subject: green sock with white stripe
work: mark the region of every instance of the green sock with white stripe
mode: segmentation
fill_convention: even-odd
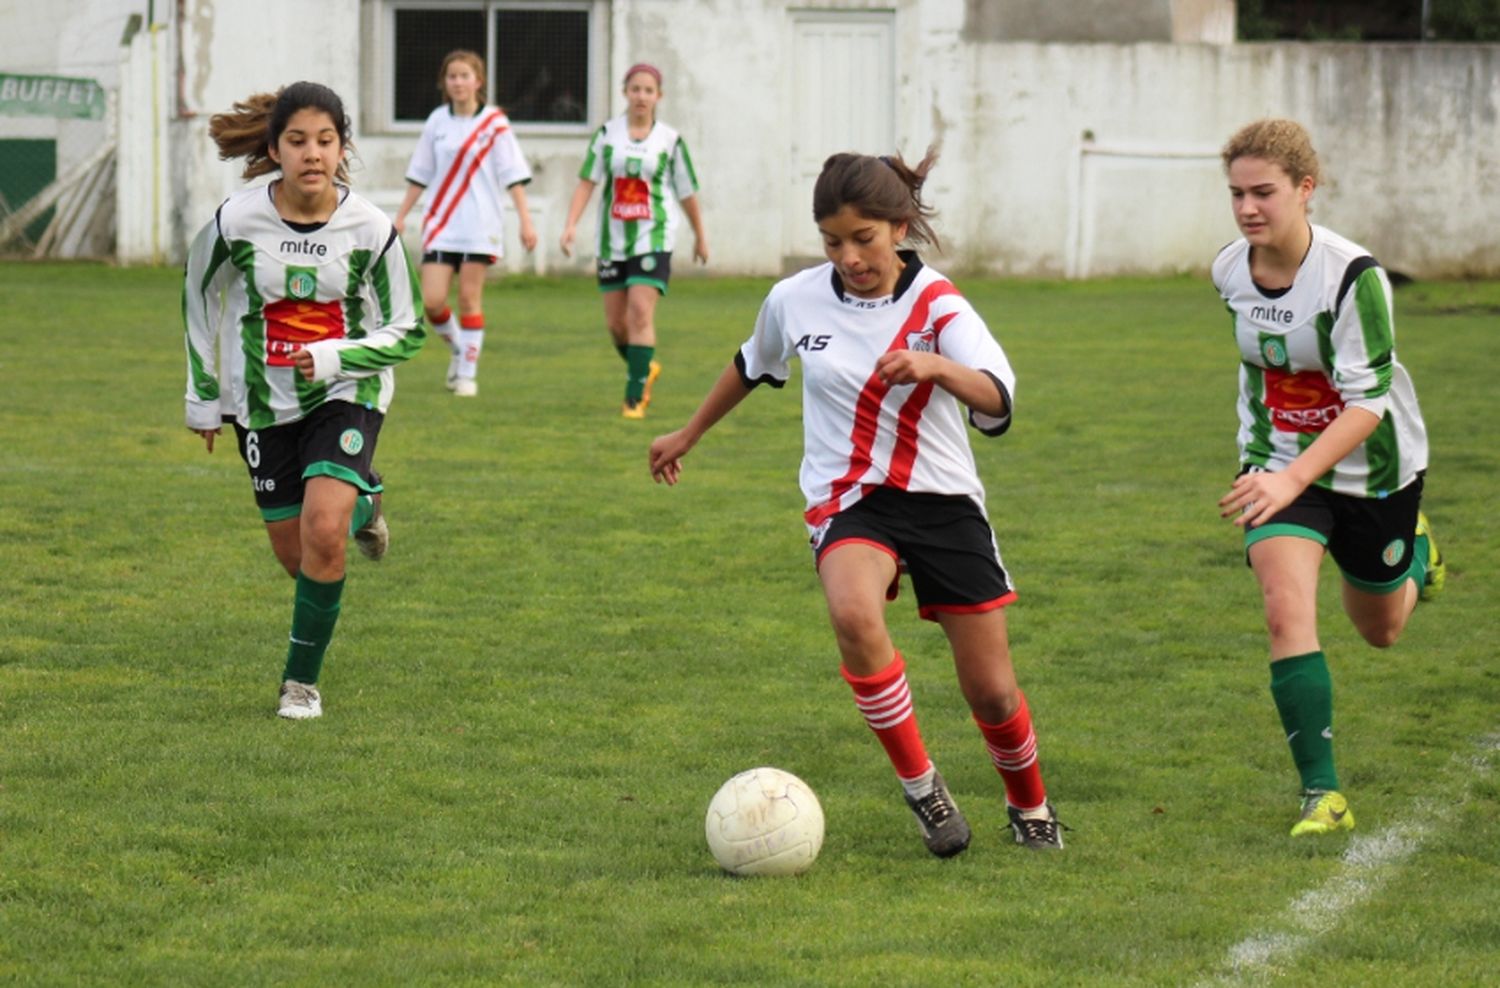
[[[341,608],[341,595],[346,581],[342,578],[333,582],[319,582],[299,572],[296,579],[296,589],[288,652],[283,677],[313,686],[317,683],[326,650],[330,642]]]
[[[1337,790],[1339,785],[1334,763],[1332,725],[1332,692],[1331,679],[1323,651],[1316,651],[1271,662],[1271,689],[1303,787],[1310,790]]]

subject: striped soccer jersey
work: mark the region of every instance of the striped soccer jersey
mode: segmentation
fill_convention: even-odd
[[[792,357],[802,361],[804,450],[799,481],[806,500],[805,518],[811,533],[880,485],[907,491],[969,496],[984,511],[984,489],[977,474],[959,401],[931,382],[914,385],[885,385],[874,372],[877,359],[887,351],[905,349],[930,351],[992,376],[1007,398],[1006,417],[996,418],[969,410],[968,421],[986,435],[999,435],[1008,428],[1016,378],[1004,353],[982,319],[946,278],[923,265],[914,253],[901,252],[906,265],[894,296],[871,300],[845,295],[831,262],[808,269],[776,284],[762,305],[753,334],[736,355],[736,364],[746,385],[769,383],[780,388],[789,378]]]
[[[426,333],[414,307],[418,292],[414,275],[390,219],[366,200],[340,185],[340,202],[326,224],[291,224],[278,215],[271,185],[248,188],[231,195],[192,242],[187,262],[183,299],[187,358],[186,422],[190,429],[218,429],[224,415],[232,415],[244,428],[258,429],[298,420],[328,400],[350,401],[386,412],[394,390],[393,365],[410,358],[423,344]],[[293,362],[297,350],[312,347],[319,367],[316,381],[305,381]]]
[[[698,183],[687,146],[676,130],[658,120],[643,141],[632,140],[626,115],[618,116],[601,126],[592,139],[578,177],[602,186],[598,255],[600,260],[622,260],[642,254],[673,251],[675,232],[679,222],[677,203],[697,193]]]
[[[1312,225],[1312,243],[1290,287],[1281,291],[1265,291],[1251,280],[1249,243],[1242,238],[1221,250],[1212,267],[1212,281],[1228,305],[1241,358],[1238,405],[1240,458],[1244,465],[1283,470],[1347,407],[1363,408],[1381,419],[1374,433],[1314,484],[1336,492],[1363,497],[1380,497],[1409,485],[1428,464],[1427,436],[1410,376],[1396,357],[1390,284],[1384,271],[1362,247],[1320,226]]]
[[[482,107],[471,117],[456,116],[446,103],[430,113],[406,171],[407,181],[426,188],[421,249],[503,256],[503,199],[509,187],[531,181],[532,175],[506,115],[500,109]]]

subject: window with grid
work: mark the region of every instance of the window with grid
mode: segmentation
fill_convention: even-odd
[[[588,125],[597,115],[590,108],[593,2],[515,2],[511,0],[429,3],[396,1],[388,4],[393,45],[392,69],[387,75],[393,124],[421,123],[443,99],[437,78],[444,56],[454,49],[469,49],[484,56],[487,68],[488,104],[502,106],[515,124]]]

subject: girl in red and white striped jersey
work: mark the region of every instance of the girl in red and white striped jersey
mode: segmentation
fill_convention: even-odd
[[[532,176],[505,113],[497,107],[485,107],[486,78],[484,60],[473,51],[455,50],[445,57],[439,73],[439,88],[447,102],[430,113],[407,170],[408,191],[394,219],[398,232],[403,231],[408,213],[424,192],[428,191],[423,222],[421,280],[424,310],[436,333],[448,343],[452,354],[446,384],[458,396],[477,395],[477,365],[484,339],[482,292],[488,267],[503,254],[503,194],[508,192],[521,225],[520,240],[529,252],[538,243],[524,188]],[[456,322],[447,301],[454,271],[458,273],[459,314]]]
[[[913,168],[899,158],[841,154],[828,158],[814,189],[814,214],[829,262],[777,283],[762,306],[754,331],[685,426],[652,442],[649,467],[657,482],[677,483],[685,454],[758,384],[785,385],[793,356],[802,362],[805,451],[801,471],[806,523],[847,680],[861,714],[887,751],[930,852],[946,858],[966,848],[971,832],[925,748],[914,714],[902,656],[889,636],[883,611],[907,572],[922,617],[939,623],[949,640],[960,686],[1005,789],[1010,824],[1017,842],[1032,848],[1062,848],[1060,826],[1042,783],[1030,713],[1012,667],[1004,607],[1016,598],[988,522],[964,420],[986,435],[999,435],[1010,427],[1015,379],[1007,358],[977,313],[948,280],[899,243],[937,243],[920,190],[936,156],[932,151]]]

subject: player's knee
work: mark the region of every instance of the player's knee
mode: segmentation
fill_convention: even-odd
[[[1404,628],[1400,625],[1392,624],[1382,624],[1374,627],[1360,627],[1359,631],[1366,642],[1374,647],[1384,649],[1395,645],[1399,639]]]
[[[857,648],[880,642],[886,635],[882,612],[859,601],[835,600],[828,601],[830,621],[839,640]]]

